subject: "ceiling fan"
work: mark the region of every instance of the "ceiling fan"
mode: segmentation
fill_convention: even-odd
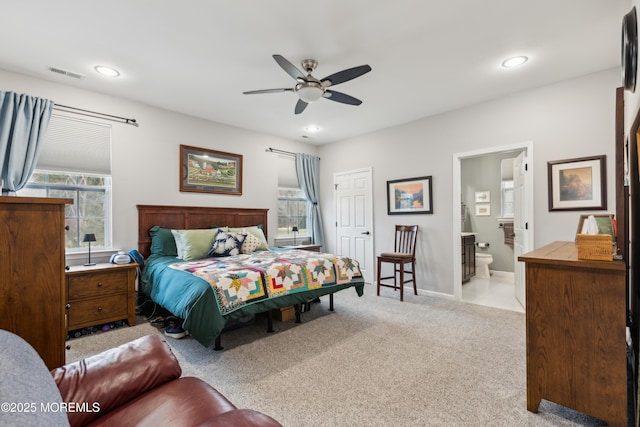
[[[312,73],[318,65],[318,61],[311,59],[306,59],[301,62],[302,68],[308,73],[306,75],[281,55],[274,54],[273,57],[278,64],[292,77],[298,82],[293,88],[284,88],[257,90],[243,92],[243,94],[256,94],[286,92],[295,92],[299,99],[295,107],[295,114],[299,114],[303,112],[308,104],[323,98],[342,103],[352,105],[360,105],[362,101],[349,95],[336,91],[327,88],[351,80],[371,71],[370,65],[364,65],[351,68],[332,74],[320,80],[312,76]]]

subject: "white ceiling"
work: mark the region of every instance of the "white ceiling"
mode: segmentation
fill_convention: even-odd
[[[336,141],[536,87],[619,66],[622,16],[631,9],[631,0],[330,0],[309,3],[289,0],[171,0],[114,0],[107,2],[80,0],[0,0],[3,18],[0,27],[0,68],[231,125],[314,144]],[[372,72],[333,88],[364,101],[356,107],[323,99],[309,106],[301,115],[293,115],[297,97],[293,92],[243,96],[246,90],[293,87],[295,82],[273,59],[272,54],[280,54],[297,66],[308,57],[320,62],[314,74],[318,79],[353,66],[370,64]],[[527,55],[530,59],[522,68],[505,70],[499,64],[512,55]],[[106,78],[93,72],[94,65],[111,65],[123,73],[117,78]],[[47,70],[52,66],[87,76],[80,81]],[[304,128],[313,124],[322,130],[310,135]],[[0,83],[0,90],[12,90]],[[109,114],[127,115],[117,111]]]

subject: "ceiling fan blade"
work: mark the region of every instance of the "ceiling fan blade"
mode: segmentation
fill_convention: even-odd
[[[279,88],[277,89],[270,89],[258,90],[246,91],[242,93],[245,94],[257,94],[272,93],[287,92],[291,91],[292,93],[293,89],[291,88]]]
[[[296,67],[290,62],[281,55],[274,54],[273,57],[278,64],[291,76],[297,80],[307,81],[305,75]]]
[[[307,107],[308,103],[307,103],[301,99],[299,99],[295,107],[295,114],[298,114],[302,113],[305,109]]]
[[[321,79],[321,81],[324,87],[328,87],[334,85],[340,84],[358,77],[372,70],[369,65],[363,65],[341,71],[333,74]]]
[[[346,94],[339,92],[330,90],[326,90],[324,96],[327,99],[338,102],[351,105],[359,105],[363,102],[356,98]]]

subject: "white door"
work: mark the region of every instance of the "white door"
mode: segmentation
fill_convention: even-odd
[[[366,283],[372,283],[374,275],[373,232],[372,197],[372,173],[371,169],[342,172],[334,174],[336,217],[336,254],[348,256],[358,261]]]
[[[528,217],[527,194],[531,181],[530,177],[532,173],[527,169],[526,154],[524,150],[514,161],[513,167],[514,187],[514,265],[515,297],[523,307],[526,307],[525,294],[525,268],[524,263],[518,261],[518,257],[524,253],[529,251],[532,239],[530,237],[530,220]]]

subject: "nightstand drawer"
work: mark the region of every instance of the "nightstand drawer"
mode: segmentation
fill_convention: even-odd
[[[110,294],[127,292],[127,271],[122,271],[98,272],[94,272],[90,274],[82,275],[76,275],[68,277],[68,296],[69,300],[74,300],[83,298],[100,296]]]
[[[106,320],[127,318],[127,294],[121,294],[97,298],[87,299],[70,303],[70,307],[68,311],[68,317],[69,329],[73,329],[75,326],[89,324],[98,324]]]

